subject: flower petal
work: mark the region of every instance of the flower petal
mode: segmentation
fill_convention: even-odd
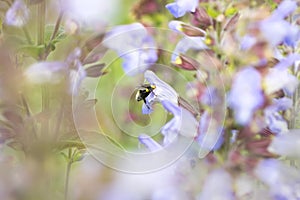
[[[169,85],[160,79],[151,71],[147,70],[144,74],[145,79],[151,84],[155,85],[156,87],[150,95],[146,98],[146,102],[149,108],[147,110],[144,106],[146,112],[148,110],[150,113],[152,109],[151,107],[154,102],[160,102],[164,100],[167,100],[177,105],[178,103],[178,95],[176,91]]]
[[[294,129],[296,130],[291,130],[285,134],[281,134],[274,137],[272,141],[272,142],[268,148],[269,151],[276,154],[284,156],[294,157],[296,158],[300,158],[300,130]]]
[[[29,18],[29,10],[23,0],[15,0],[11,7],[10,7],[6,13],[5,18],[5,23],[8,25],[19,27],[20,27],[24,26],[27,22]]]
[[[203,189],[200,195],[197,199],[200,200],[217,199],[215,200],[222,199],[234,199],[233,191],[232,186],[232,180],[230,174],[223,169],[218,169],[213,171],[208,175],[208,176],[205,181],[205,184],[203,185]]]
[[[228,100],[230,107],[234,109],[235,113],[235,119],[239,124],[244,125],[248,123],[252,117],[254,111],[263,105],[264,99],[261,87],[261,77],[258,71],[251,67],[248,67],[243,69],[237,73],[231,90],[229,94]]]
[[[138,23],[133,23],[133,24],[117,26],[107,33],[103,41],[104,46],[114,50],[118,53],[118,55],[122,57],[124,61],[123,63],[123,67],[127,75],[134,75],[138,73],[143,72],[153,64],[157,61],[156,45],[152,37],[148,33],[146,29],[142,24]]]
[[[199,0],[176,0],[176,2],[172,3],[166,5],[166,7],[172,15],[176,18],[178,18],[184,16],[186,12],[195,12],[199,2],[197,1]]]
[[[264,159],[257,165],[255,170],[254,172],[257,177],[262,181],[269,186],[271,195],[275,199],[298,199],[299,197],[299,181],[300,179],[299,172],[295,169],[286,165],[285,165],[278,160],[274,159]]]
[[[141,134],[138,138],[140,142],[141,143],[147,147],[151,152],[157,151],[162,149],[163,147],[154,140],[149,136],[145,134]]]
[[[174,116],[174,118],[165,125],[161,130],[162,134],[171,138],[170,140],[174,139],[176,135],[180,134],[186,137],[195,137],[197,134],[197,129],[198,123],[197,121],[191,113],[185,109],[180,107],[177,105],[172,103],[172,102],[164,100],[163,102],[162,100],[162,104],[167,111],[171,112]]]
[[[201,50],[208,49],[208,48],[204,42],[204,39],[201,37],[184,37],[183,39],[178,42],[174,50],[172,55],[171,60],[172,63],[176,63],[177,59],[180,55],[180,54],[184,54],[190,49],[197,50]]]
[[[64,75],[63,71],[67,69],[67,65],[63,62],[39,62],[32,65],[25,71],[25,75],[28,80],[33,83],[39,84],[48,83],[54,84],[58,83],[63,77]]]

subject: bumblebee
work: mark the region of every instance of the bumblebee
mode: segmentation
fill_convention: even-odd
[[[154,85],[148,84],[145,84],[141,85],[139,88],[138,86],[138,90],[136,94],[136,100],[139,101],[143,100],[146,105],[147,105],[146,100],[146,99],[151,92],[153,92],[153,90],[157,87]]]

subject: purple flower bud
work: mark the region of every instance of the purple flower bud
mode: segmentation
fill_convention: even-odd
[[[186,36],[195,37],[204,37],[206,34],[206,32],[201,29],[190,25],[182,22],[180,21],[172,20],[174,21],[170,21],[168,25],[170,29],[171,29],[177,32],[185,34]]]
[[[6,13],[5,18],[5,23],[8,25],[19,27],[20,27],[24,26],[27,22],[29,18],[29,10],[23,0],[15,0],[13,4],[8,10]]]

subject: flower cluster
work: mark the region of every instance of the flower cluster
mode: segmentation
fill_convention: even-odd
[[[0,23],[0,167],[0,199],[46,199],[50,193],[57,199],[174,199],[300,199],[300,177],[298,171],[300,156],[299,84],[300,70],[300,16],[299,1],[294,0],[272,1],[248,1],[176,0],[163,3],[157,0],[139,0],[132,8],[130,15],[125,10],[126,6],[117,1],[73,0],[57,2],[41,0],[7,0],[0,3],[3,24]],[[66,176],[62,176],[61,167],[66,167]],[[121,173],[114,170],[136,173]],[[134,100],[134,92],[138,92]]]

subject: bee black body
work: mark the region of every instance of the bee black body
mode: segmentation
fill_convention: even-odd
[[[155,85],[148,84],[145,84],[141,85],[138,89],[138,91],[136,95],[136,100],[139,101],[143,100],[146,105],[147,105],[146,100],[146,99],[148,96],[156,87]]]

